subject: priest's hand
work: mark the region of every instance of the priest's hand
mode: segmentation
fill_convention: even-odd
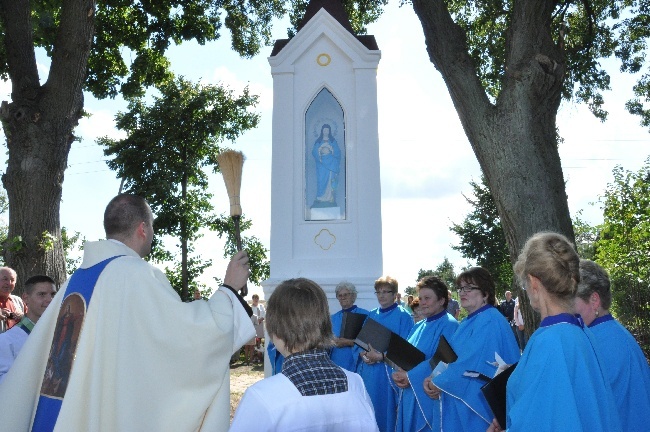
[[[234,288],[236,291],[247,285],[246,284],[250,274],[249,259],[245,251],[241,251],[234,255],[228,265],[224,279],[224,284]]]
[[[430,377],[427,377],[423,382],[423,384],[424,390],[427,395],[433,399],[437,399],[436,400],[440,398],[440,394],[441,392],[439,388],[433,384]]]
[[[410,382],[408,378],[407,374],[404,370],[400,369],[392,373],[392,378],[397,386],[400,388],[404,389],[410,387]]]

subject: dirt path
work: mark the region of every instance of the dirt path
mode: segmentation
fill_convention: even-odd
[[[256,382],[264,378],[264,374],[263,365],[245,365],[238,360],[236,363],[230,366],[230,389],[231,421],[240,399],[247,388]]]

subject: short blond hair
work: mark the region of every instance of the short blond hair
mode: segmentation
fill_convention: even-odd
[[[283,281],[276,288],[267,303],[266,322],[266,328],[271,338],[277,337],[283,341],[287,350],[291,352],[298,352],[318,348],[329,349],[333,344],[333,335],[327,298],[321,287],[313,281],[305,278],[297,278]]]

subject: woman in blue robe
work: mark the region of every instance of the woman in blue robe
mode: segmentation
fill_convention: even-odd
[[[612,392],[605,374],[604,365],[597,352],[595,339],[580,317],[573,315],[575,297],[579,280],[579,258],[572,245],[563,235],[545,232],[533,235],[526,243],[514,267],[515,273],[527,293],[532,308],[541,314],[541,325],[531,337],[516,368],[508,380],[506,407],[506,428],[512,431],[622,431]],[[499,431],[501,426],[494,420],[489,431]]]
[[[357,297],[357,291],[355,286],[349,282],[340,282],[335,289],[335,293],[342,309],[331,316],[332,327],[335,338],[334,341],[335,345],[330,352],[330,357],[333,362],[344,369],[354,372],[356,369],[356,363],[357,357],[353,354],[354,341],[349,339],[341,338],[341,327],[343,319],[343,314],[346,312],[367,315],[368,311],[353,304]]]
[[[396,419],[397,397],[399,388],[394,384],[391,377],[392,369],[384,362],[385,354],[374,349],[367,352],[356,346],[353,351],[357,354],[357,372],[362,378],[373,405],[378,426],[381,432],[393,432],[395,427]],[[367,319],[373,319],[388,329],[406,339],[414,324],[411,315],[403,308],[396,303],[398,284],[396,280],[388,275],[376,280],[374,286],[380,307],[369,312]]]
[[[650,426],[650,367],[642,351],[632,334],[609,314],[612,299],[609,276],[605,270],[593,261],[580,259],[580,281],[575,302],[576,310],[594,335],[600,357],[604,362],[607,377],[612,389],[623,431],[647,431]]]
[[[442,280],[435,276],[427,276],[418,282],[417,287],[421,314],[425,319],[417,323],[411,330],[408,337],[408,341],[425,354],[426,360],[409,371],[398,370],[393,373],[393,379],[396,385],[402,389],[397,414],[396,432],[440,431],[440,415],[439,400],[434,400],[425,394],[422,383],[432,372],[429,361],[436,352],[441,334],[449,341],[458,327],[458,323],[454,317],[447,313],[448,297],[448,288]]]
[[[338,176],[340,169],[341,151],[336,140],[331,134],[331,126],[328,124],[323,124],[320,135],[313,145],[312,154],[314,158],[316,167],[317,185],[317,190],[316,199],[314,203],[315,206],[336,206],[335,192],[338,182]]]
[[[508,364],[517,363],[520,355],[518,344],[507,320],[495,306],[495,284],[490,272],[481,267],[473,267],[459,274],[456,280],[461,306],[470,314],[461,323],[449,342],[458,357],[456,361],[449,364],[448,368],[432,380],[426,378],[424,385],[427,394],[434,398],[441,397],[441,423],[443,431],[485,431],[491,423],[494,416],[480,389],[486,383],[479,378],[464,375],[466,371],[474,371],[491,378],[497,373],[496,353]]]

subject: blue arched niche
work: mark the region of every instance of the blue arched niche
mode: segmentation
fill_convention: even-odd
[[[327,88],[323,88],[312,101],[305,114],[305,220],[334,220],[346,218],[346,159],[344,111],[338,101]]]

